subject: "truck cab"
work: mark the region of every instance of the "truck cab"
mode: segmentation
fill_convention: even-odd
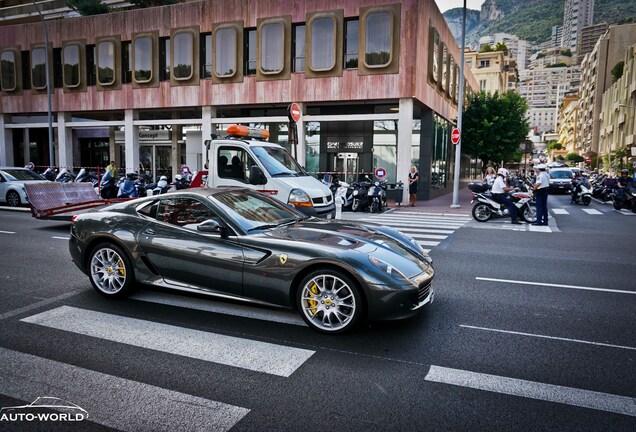
[[[308,174],[286,150],[282,145],[266,141],[270,134],[267,130],[238,125],[230,125],[227,130],[228,136],[205,141],[207,152],[207,165],[208,173],[206,182],[209,187],[219,188],[228,187],[240,187],[258,190],[294,207],[303,213],[312,216],[332,218],[335,210],[334,200],[330,189],[320,181]]]

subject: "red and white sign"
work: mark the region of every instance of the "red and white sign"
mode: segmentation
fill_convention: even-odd
[[[452,129],[451,136],[451,140],[452,144],[456,145],[460,142],[461,138],[461,134],[459,129],[455,127],[455,128]]]
[[[302,117],[302,112],[299,105],[294,102],[289,105],[288,110],[290,119],[297,123]]]
[[[380,179],[386,176],[386,170],[387,169],[378,167],[379,168],[376,168],[374,173],[375,177]]]

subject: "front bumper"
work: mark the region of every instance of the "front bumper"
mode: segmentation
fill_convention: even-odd
[[[315,217],[331,219],[335,216],[335,205],[333,201],[332,203],[326,206],[315,207],[298,207],[295,209],[310,217]]]
[[[432,276],[425,272],[410,280],[417,285],[388,287],[384,285],[368,285],[367,295],[368,307],[368,317],[370,321],[395,320],[404,319],[414,316],[427,305],[433,302],[434,298],[434,289],[432,285]]]

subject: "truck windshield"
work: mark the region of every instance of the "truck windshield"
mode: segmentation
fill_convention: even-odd
[[[303,176],[307,175],[298,164],[284,148],[280,147],[256,147],[251,147],[254,153],[263,166],[269,173],[272,177],[283,176]]]

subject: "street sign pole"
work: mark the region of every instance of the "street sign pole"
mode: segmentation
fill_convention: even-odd
[[[459,85],[458,106],[457,129],[461,131],[462,127],[462,117],[464,93],[464,69],[465,57],[464,53],[465,47],[466,19],[467,9],[466,0],[464,0],[463,5],[462,34],[462,42],[460,56],[460,70]],[[455,155],[455,165],[453,191],[453,199],[451,208],[460,208],[459,201],[458,203],[461,154],[461,140],[456,144]]]

